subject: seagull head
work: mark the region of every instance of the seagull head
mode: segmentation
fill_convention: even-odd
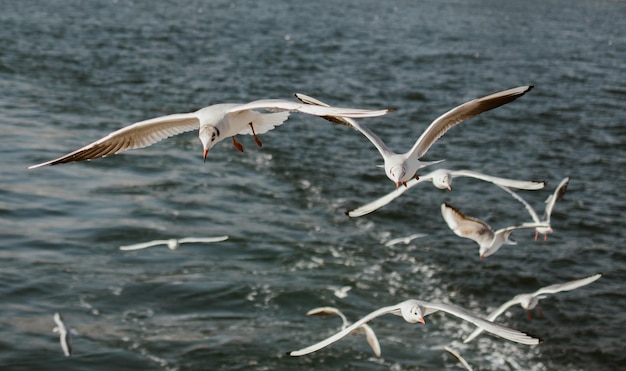
[[[433,173],[432,181],[435,187],[436,187],[440,189],[446,189],[451,190],[451,179],[450,174],[444,171],[440,171],[438,169],[434,175]]]
[[[415,300],[407,300],[400,305],[400,310],[401,314],[405,321],[409,323],[414,323],[418,322],[422,324],[426,324],[423,317],[425,312],[425,308],[421,304]]]
[[[221,140],[220,135],[220,131],[215,127],[211,125],[202,125],[199,130],[199,138],[203,146],[203,161],[206,161],[206,157],[209,151],[215,144]]]
[[[404,164],[396,164],[386,168],[387,177],[392,180],[395,184],[397,189],[401,184],[406,186],[406,180],[404,179],[406,174],[406,169]]]

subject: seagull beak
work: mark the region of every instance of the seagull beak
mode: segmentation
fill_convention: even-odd
[[[419,317],[418,322],[420,322],[421,324],[425,324],[425,320],[422,318],[424,317],[420,318]]]
[[[402,182],[395,182],[396,188],[397,189],[398,189],[401,183]]]
[[[203,162],[206,162],[206,158],[209,151],[208,149],[204,149],[203,156]]]
[[[451,190],[451,186],[449,185],[447,185],[447,188],[450,192]]]
[[[482,261],[483,255],[479,255],[479,259],[481,259]]]

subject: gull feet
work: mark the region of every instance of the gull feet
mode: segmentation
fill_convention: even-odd
[[[244,152],[243,145],[235,139],[234,135],[232,138],[233,147],[234,146],[238,151],[243,152]]]
[[[262,143],[258,137],[257,136],[254,129],[252,121],[251,123],[250,121],[249,125],[252,131],[254,140],[258,147],[262,148]]]

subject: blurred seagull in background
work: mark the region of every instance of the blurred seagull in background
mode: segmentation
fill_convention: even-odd
[[[176,250],[181,244],[186,243],[207,243],[218,242],[223,241],[228,239],[228,236],[224,236],[212,237],[189,237],[178,239],[157,240],[141,243],[131,245],[121,246],[118,248],[121,250],[136,250],[154,246],[162,245],[166,245],[171,250]]]
[[[57,311],[53,317],[56,327],[53,328],[53,332],[58,333],[60,338],[60,343],[64,354],[67,357],[71,356],[72,351],[71,340],[71,335],[77,335],[76,330],[67,328],[65,324],[61,315]]]

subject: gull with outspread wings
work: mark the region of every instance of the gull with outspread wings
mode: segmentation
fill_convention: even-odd
[[[555,284],[541,288],[533,293],[520,294],[516,296],[502,305],[488,316],[486,320],[493,321],[510,307],[519,304],[523,308],[528,311],[528,318],[531,319],[530,311],[539,305],[539,300],[547,297],[547,294],[553,294],[565,291],[570,291],[589,284],[595,281],[601,277],[601,274],[596,274],[591,276],[581,279],[559,284]],[[464,340],[464,343],[468,343],[482,332],[482,331],[479,327]]]
[[[492,176],[469,170],[451,170],[441,168],[419,177],[419,179],[412,179],[408,181],[406,187],[401,187],[376,200],[355,209],[347,211],[346,214],[351,217],[359,217],[370,213],[388,204],[392,201],[397,198],[409,189],[418,184],[429,181],[437,188],[451,190],[452,179],[459,177],[470,177],[499,185],[512,188],[528,190],[536,190],[544,188],[547,182],[543,181],[526,181],[503,178]]]
[[[146,147],[172,136],[197,129],[200,140],[203,146],[203,157],[205,161],[208,151],[219,142],[230,137],[233,144],[239,151],[243,151],[243,146],[234,137],[239,134],[252,134],[258,147],[263,146],[257,135],[271,130],[280,125],[286,120],[291,112],[299,112],[319,116],[331,116],[362,118],[380,116],[391,111],[387,109],[377,110],[371,110],[335,107],[323,107],[313,106],[297,102],[279,99],[263,99],[244,104],[228,103],[212,105],[190,113],[182,113],[163,116],[135,123],[113,132],[98,140],[79,149],[53,160],[30,166],[29,169],[77,161],[91,160],[119,153],[128,150]],[[257,110],[278,111],[270,113],[262,113]]]
[[[495,231],[485,222],[475,218],[466,216],[457,209],[447,203],[441,204],[441,210],[443,218],[449,227],[457,236],[475,241],[479,246],[479,255],[481,259],[491,255],[500,249],[504,244],[515,245],[515,241],[509,239],[510,234],[515,230],[520,229],[527,229],[541,227],[545,227],[548,225],[541,223],[531,223],[503,228]]]
[[[530,204],[519,195],[504,185],[500,185],[502,189],[509,193],[517,200],[524,205],[533,220],[533,223],[538,223],[547,224],[547,227],[539,227],[535,228],[535,235],[534,240],[537,240],[539,234],[543,234],[545,242],[547,239],[547,234],[553,232],[550,221],[552,211],[556,202],[562,199],[567,189],[569,182],[569,177],[565,177],[560,183],[555,190],[553,194],[548,197],[545,202],[546,204],[545,210],[543,216],[540,218],[534,209],[530,205]]]
[[[364,125],[349,118],[328,115],[323,117],[333,122],[349,126],[359,131],[372,142],[384,159],[384,166],[386,174],[395,184],[397,189],[401,184],[406,186],[408,181],[413,178],[418,177],[416,173],[420,168],[443,161],[424,162],[419,161],[436,141],[449,130],[458,124],[479,114],[511,102],[522,96],[533,88],[533,86],[522,86],[502,91],[480,98],[472,100],[454,108],[445,113],[432,122],[407,153],[396,153],[389,149],[385,143],[372,131]],[[328,107],[327,104],[309,96],[297,93],[296,97],[305,103],[322,107]]]
[[[223,241],[228,239],[228,236],[220,236],[216,237],[187,237],[179,239],[155,240],[131,245],[121,246],[118,248],[121,250],[136,250],[154,246],[163,245],[167,245],[170,250],[176,250],[181,244],[186,243],[210,243]]]
[[[395,305],[384,307],[372,312],[361,319],[332,336],[313,345],[294,351],[288,352],[288,355],[295,356],[300,356],[315,352],[341,339],[356,329],[370,321],[380,316],[387,314],[393,314],[398,316],[402,316],[405,321],[409,323],[419,323],[424,324],[425,322],[423,317],[438,311],[442,311],[458,317],[475,325],[493,334],[511,341],[528,345],[534,345],[543,342],[540,338],[527,334],[523,332],[498,325],[475,315],[456,305],[439,303],[410,299]]]

